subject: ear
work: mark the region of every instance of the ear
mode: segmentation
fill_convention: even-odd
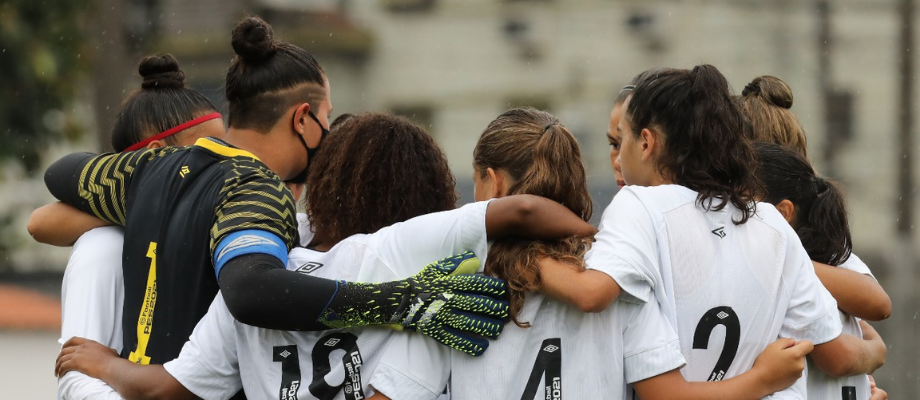
[[[307,120],[310,118],[308,114],[310,110],[310,105],[307,103],[302,103],[294,109],[293,116],[293,130],[299,134],[303,135],[306,131],[306,127],[309,122]]]
[[[487,168],[487,173],[489,177],[491,186],[491,198],[500,198],[508,195],[512,183],[507,173],[501,169],[497,169]]]
[[[793,203],[788,199],[784,199],[775,205],[776,208],[788,223],[793,224],[795,216],[795,207]]]
[[[163,140],[154,140],[154,141],[149,142],[145,149],[155,149],[167,146]]]
[[[641,159],[644,161],[648,161],[652,156],[654,152],[656,146],[657,136],[653,131],[648,128],[643,128],[639,135],[638,143],[641,154]]]

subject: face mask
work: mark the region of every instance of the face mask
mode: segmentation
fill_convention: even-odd
[[[295,131],[294,130],[295,135],[299,138],[307,152],[308,160],[303,170],[296,176],[285,181],[287,183],[305,183],[307,176],[310,163],[314,158],[319,149],[322,142],[328,135],[330,131],[322,125],[318,119],[312,111],[308,111],[308,114],[322,130],[320,144],[313,148],[308,147],[302,135]]]

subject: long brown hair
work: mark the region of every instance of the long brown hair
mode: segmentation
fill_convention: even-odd
[[[765,75],[756,78],[746,85],[738,100],[741,110],[747,118],[750,125],[746,131],[753,142],[775,143],[793,150],[807,159],[807,140],[804,130],[795,116],[790,109],[793,104],[793,95],[790,87],[782,80],[773,76]]]
[[[508,195],[519,194],[529,194],[541,196],[555,201],[567,207],[586,221],[590,219],[592,212],[592,202],[587,188],[586,175],[577,140],[552,114],[529,107],[512,109],[504,113],[491,122],[481,136],[474,151],[474,167],[482,178],[486,175],[487,168],[504,171],[512,181]],[[553,241],[532,241],[513,238],[505,238],[495,241],[490,248],[485,267],[485,273],[507,281],[510,289],[510,313],[517,326],[527,327],[530,323],[518,321],[517,316],[523,306],[526,292],[537,290],[542,285],[537,261],[539,257],[549,257],[584,268],[583,256],[590,245],[590,239],[581,237]]]
[[[656,127],[664,137],[664,152],[657,161],[659,171],[671,176],[674,182],[698,192],[697,203],[706,210],[719,211],[731,203],[743,213],[734,224],[744,224],[755,212],[756,207],[753,196],[763,187],[756,174],[755,156],[750,141],[744,136],[744,118],[738,106],[733,100],[727,80],[713,65],[699,65],[690,70],[666,69],[636,86],[624,116],[631,126],[636,137],[645,128]]]

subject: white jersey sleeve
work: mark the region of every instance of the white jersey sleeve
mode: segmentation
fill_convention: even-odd
[[[419,272],[425,265],[410,265],[393,260],[404,260],[406,254],[412,254],[415,260],[425,260],[429,263],[451,255],[465,251],[472,251],[479,257],[481,264],[485,265],[488,249],[485,224],[486,211],[489,201],[468,204],[458,209],[424,215],[384,228],[368,237],[368,250],[385,262],[392,272],[400,279],[409,277]],[[361,281],[370,282],[379,282],[383,281],[366,275],[369,271],[362,271]]]
[[[843,263],[837,267],[842,268],[852,271],[875,278],[870,269],[857,255],[851,253],[847,260]]]
[[[683,367],[686,363],[681,351],[678,336],[667,320],[658,301],[653,300],[642,304],[622,303],[621,310],[636,309],[623,332],[623,342],[624,374],[626,383],[632,383],[646,379]]]
[[[227,308],[220,293],[218,293],[211,305],[208,312],[197,324],[190,338],[183,347],[178,358],[164,364],[164,368],[186,388],[197,396],[206,399],[228,399],[237,393],[242,387],[237,350],[234,319]]]
[[[314,236],[314,234],[308,218],[307,214],[303,213],[297,213],[296,216],[298,224],[298,230],[300,241],[300,246],[308,247]]]
[[[659,265],[658,248],[655,225],[649,212],[645,206],[629,187],[622,189],[605,210],[592,248],[585,257],[587,268],[598,270],[609,275],[615,280],[622,290],[621,299],[636,302],[649,302],[650,293],[659,283]]]
[[[77,336],[91,339],[118,351],[122,350],[122,310],[124,298],[122,263],[123,231],[121,227],[100,227],[87,232],[78,239],[74,245],[66,268],[62,284],[62,313],[61,344],[72,337]],[[77,372],[69,372],[59,380],[58,395],[64,399],[118,399],[122,398],[114,390],[102,381]]]
[[[791,227],[788,227],[787,234],[788,249],[784,275],[789,278],[782,280],[789,297],[789,302],[780,332],[781,337],[790,337],[799,340],[810,340],[816,345],[822,344],[834,339],[841,334],[842,328],[836,301],[822,284],[815,273],[813,264]]]
[[[378,365],[377,370],[371,378],[369,383],[375,390],[380,392],[392,399],[434,399],[441,395],[450,375],[450,361],[451,353],[447,347],[425,338],[420,335],[402,332],[391,339]]]

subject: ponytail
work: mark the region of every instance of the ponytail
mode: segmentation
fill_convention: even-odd
[[[587,188],[585,168],[581,160],[580,149],[574,136],[551,114],[528,107],[509,110],[490,123],[480,138],[474,151],[474,164],[480,176],[485,176],[487,168],[504,171],[512,181],[508,194],[531,194],[548,198],[565,206],[586,221],[590,219],[593,205]],[[507,238],[497,240],[491,245],[484,272],[507,281],[510,289],[510,313],[514,322],[521,327],[527,327],[530,323],[518,321],[517,315],[522,308],[526,293],[538,290],[541,285],[538,262],[540,257],[549,257],[584,269],[583,256],[590,246],[590,239],[574,237],[559,240],[545,241],[535,241]]]
[[[755,147],[761,168],[761,174],[764,185],[764,200],[775,205],[784,200],[788,200],[793,203],[795,211],[793,226],[803,245],[812,260],[836,266],[841,264],[847,260],[852,251],[852,244],[844,198],[838,186],[833,182],[818,176],[805,158],[789,149],[774,144],[758,143]]]

